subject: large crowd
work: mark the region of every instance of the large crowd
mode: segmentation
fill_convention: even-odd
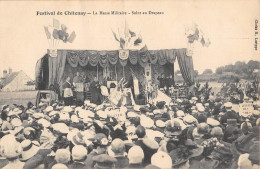
[[[240,104],[251,103],[252,108],[248,114],[242,114],[234,107],[238,106],[232,100],[232,95],[212,95],[208,88],[205,95],[196,95],[187,99],[175,99],[168,105],[163,101],[153,104],[115,107],[108,103],[97,105],[85,100],[83,106],[65,106],[57,101],[51,105],[46,105],[42,103],[37,107],[30,103],[25,107],[21,105],[3,105],[1,109],[0,130],[0,168],[7,169],[15,168],[32,169],[36,168],[53,169],[62,169],[93,168],[97,169],[114,168],[192,168],[196,169],[225,168],[239,169],[248,168],[260,168],[259,152],[260,106],[259,100],[246,94],[238,100]]]

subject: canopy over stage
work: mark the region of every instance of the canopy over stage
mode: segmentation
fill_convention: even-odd
[[[151,50],[142,51],[140,50],[123,50],[129,54],[123,57],[119,54],[122,50],[103,51],[93,50],[57,50],[57,57],[51,57],[49,53],[37,61],[36,66],[36,89],[40,90],[44,90],[48,89],[50,85],[58,86],[60,87],[67,76],[75,76],[76,71],[91,72],[87,76],[91,80],[93,76],[97,76],[101,81],[105,74],[115,80],[120,80],[123,75],[127,80],[127,76],[131,76],[130,70],[137,74],[137,78],[141,83],[144,79],[144,70],[147,65],[151,65],[152,80],[154,83],[160,73],[164,73],[167,75],[173,74],[174,70],[173,66],[177,56],[177,58],[182,75],[187,85],[194,85],[194,72],[192,56],[187,56],[185,48],[180,49],[173,49]]]

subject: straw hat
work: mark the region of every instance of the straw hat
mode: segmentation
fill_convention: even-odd
[[[39,147],[34,144],[29,140],[28,139],[21,142],[21,144],[23,149],[22,153],[22,157],[21,160],[25,161],[31,158],[32,157],[38,152],[39,148]]]

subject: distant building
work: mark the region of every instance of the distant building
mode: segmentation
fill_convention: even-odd
[[[12,72],[12,68],[11,70],[10,68],[8,73],[7,70],[4,70],[3,73],[3,77],[1,79],[0,86],[0,90],[5,92],[10,91],[18,91],[33,90],[35,89],[35,85],[28,85],[28,82],[31,82],[32,80],[29,76],[25,74],[22,70],[18,72]]]

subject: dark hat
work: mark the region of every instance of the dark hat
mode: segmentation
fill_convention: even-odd
[[[181,126],[179,122],[178,121],[170,120],[166,122],[165,133],[167,136],[176,135],[180,135],[182,132]]]
[[[93,144],[101,146],[107,146],[108,144],[108,140],[105,134],[103,133],[98,133],[94,136],[95,137],[88,140],[93,141]]]
[[[96,162],[94,169],[95,168],[114,168],[115,162],[116,164],[117,159],[106,154],[100,154],[102,155],[98,155],[94,157],[93,156],[93,161]]]
[[[185,162],[191,158],[194,157],[200,156],[203,152],[203,147],[201,146],[197,146],[197,148],[191,149],[190,149],[186,146],[179,146],[179,147],[171,151],[169,154],[172,159],[173,166],[177,166]]]
[[[160,109],[162,109],[166,103],[165,101],[161,101],[157,103],[156,106]]]
[[[200,113],[197,119],[198,121],[198,123],[205,123],[207,121],[207,117],[201,113]]]

